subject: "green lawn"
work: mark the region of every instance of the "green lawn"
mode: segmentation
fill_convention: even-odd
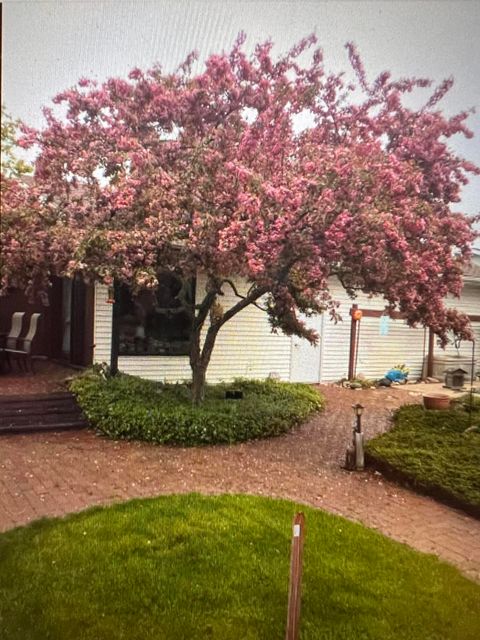
[[[105,378],[96,374],[88,373],[72,381],[71,388],[84,412],[94,427],[109,437],[142,440],[160,444],[195,445],[238,442],[256,438],[269,437],[281,434],[304,421],[323,406],[323,399],[317,390],[306,384],[296,384],[273,381],[239,380],[230,384],[207,385],[205,401],[201,406],[192,407],[188,384],[164,384],[124,374]],[[241,391],[243,399],[231,400],[225,398],[226,391]]]
[[[45,520],[0,535],[0,637],[4,640],[164,640],[214,638],[220,640],[283,640],[286,611],[291,522],[298,505],[289,502],[242,496],[204,497],[192,494],[131,502],[105,509],[95,509],[60,520]],[[302,639],[389,640],[475,640],[480,637],[480,586],[462,577],[456,569],[341,518],[303,507],[307,523],[304,566],[304,595],[302,607]]]
[[[374,465],[385,466],[386,470],[398,471],[402,477],[415,483],[419,488],[444,499],[449,499],[480,515],[480,431],[464,432],[469,425],[469,414],[458,409],[446,411],[427,411],[418,405],[409,405],[399,409],[395,417],[395,426],[388,432],[369,441],[367,445],[367,453]],[[480,413],[473,413],[473,424],[480,424]]]

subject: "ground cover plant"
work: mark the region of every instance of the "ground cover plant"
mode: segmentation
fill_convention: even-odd
[[[469,413],[460,409],[454,409],[447,411],[427,411],[417,404],[400,408],[396,414],[394,427],[388,432],[369,441],[366,448],[368,458],[372,464],[387,471],[397,473],[398,477],[409,481],[418,488],[462,507],[474,514],[480,516],[480,430],[470,430],[465,433],[471,422]],[[473,412],[471,423],[480,425],[480,412]]]
[[[278,435],[305,421],[313,413],[321,409],[323,402],[321,395],[309,385],[285,383],[272,380],[262,381],[239,380],[231,384],[207,385],[205,401],[200,407],[192,405],[188,384],[164,384],[126,375],[107,376],[91,373],[73,380],[71,387],[79,403],[93,426],[106,435],[117,438],[137,439],[162,444],[196,445],[233,442]],[[243,399],[225,399],[226,391],[234,391],[243,393]]]
[[[63,519],[45,520],[0,535],[0,616],[3,640],[77,640],[156,639],[279,640],[284,637],[292,515],[299,507],[290,502],[245,496],[204,497],[192,494],[131,502],[104,509],[98,508]],[[361,526],[317,510],[302,507],[307,520],[304,568],[301,639],[436,640],[472,640],[480,636],[480,586],[462,577],[456,569]]]

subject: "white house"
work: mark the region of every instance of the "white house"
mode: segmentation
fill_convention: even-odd
[[[389,368],[398,363],[404,363],[411,369],[411,377],[421,377],[428,348],[428,331],[423,328],[410,329],[403,320],[377,317],[384,308],[381,299],[360,295],[353,301],[346,294],[338,281],[331,281],[331,288],[334,298],[340,302],[339,310],[343,320],[336,324],[323,315],[306,319],[307,323],[318,331],[320,338],[319,346],[312,346],[306,340],[272,333],[264,312],[253,306],[248,307],[223,326],[220,332],[207,373],[207,379],[211,382],[231,380],[237,377],[262,378],[274,375],[288,381],[317,382],[331,382],[347,376],[353,352],[356,372],[371,378],[381,378]],[[190,369],[186,346],[188,341],[188,335],[182,336],[181,310],[168,308],[160,312],[174,328],[171,341],[172,348],[168,347],[168,332],[153,338],[145,332],[144,326],[148,326],[147,316],[155,323],[158,305],[155,313],[146,305],[141,309],[129,302],[123,315],[118,366],[121,371],[155,380],[174,381],[184,380],[190,378]],[[97,284],[95,289],[93,362],[110,362],[112,327],[112,305],[108,301],[108,288]],[[480,351],[480,265],[473,265],[465,274],[465,285],[460,299],[451,300],[449,304],[471,315]],[[436,346],[435,355],[460,355],[470,359],[472,351],[472,343],[462,343],[457,350],[452,344],[443,352]],[[354,301],[364,313],[357,326],[355,348],[351,347],[351,321],[350,310]],[[226,309],[237,300],[232,291],[227,291],[221,304]],[[199,276],[196,285],[197,292],[204,288],[205,281]]]

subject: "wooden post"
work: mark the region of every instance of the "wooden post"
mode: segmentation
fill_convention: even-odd
[[[119,328],[119,320],[120,302],[119,304],[120,287],[116,279],[114,282],[114,298],[112,312],[111,342],[110,372],[112,376],[118,374],[118,360],[120,337]]]
[[[355,356],[357,337],[357,321],[354,316],[354,312],[358,310],[358,304],[353,304],[350,310],[351,324],[349,354],[348,379],[350,381],[354,379],[355,373]]]
[[[302,566],[304,539],[305,521],[304,514],[300,512],[294,515],[293,526],[291,551],[290,574],[288,604],[288,610],[286,634],[286,640],[298,640],[299,636],[300,622],[301,594]]]
[[[434,349],[434,334],[433,330],[429,327],[428,353],[427,360],[427,377],[433,377],[433,371]]]

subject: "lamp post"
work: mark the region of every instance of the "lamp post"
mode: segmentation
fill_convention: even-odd
[[[352,407],[353,411],[356,418],[356,423],[354,427],[354,431],[357,433],[362,433],[361,424],[361,417],[363,413],[365,407],[359,403],[352,405]]]
[[[347,448],[346,455],[346,468],[350,470],[364,470],[364,435],[362,431],[361,418],[365,407],[358,403],[352,406],[355,418],[355,421],[353,429],[353,440],[352,445]]]
[[[355,470],[364,470],[364,435],[361,428],[361,417],[364,410],[364,406],[358,403],[352,406],[356,420],[354,427],[353,437],[353,441],[355,457]]]

